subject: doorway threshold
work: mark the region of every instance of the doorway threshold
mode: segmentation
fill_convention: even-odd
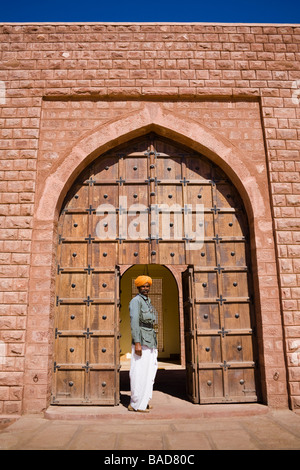
[[[228,404],[206,405],[196,405],[186,401],[179,403],[167,403],[161,399],[157,391],[153,396],[152,404],[153,408],[148,414],[130,412],[121,404],[118,406],[51,406],[44,412],[44,417],[49,420],[98,421],[104,420],[115,421],[120,421],[125,423],[138,421],[167,420],[172,420],[177,421],[180,419],[194,420],[206,418],[224,418],[243,417],[263,415],[267,414],[270,410],[267,405],[257,404]]]
[[[185,370],[185,365],[181,365],[178,360],[178,362],[161,359],[158,359],[158,370]],[[130,369],[130,358],[129,360],[121,361],[120,363],[121,367],[121,371],[129,371]]]

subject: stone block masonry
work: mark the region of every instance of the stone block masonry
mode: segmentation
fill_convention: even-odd
[[[265,400],[270,406],[300,408],[300,62],[300,25],[196,24],[101,24],[45,24],[0,24],[0,343],[5,345],[5,359],[0,360],[0,415],[42,411],[47,405],[50,389],[52,343],[51,320],[53,301],[53,260],[55,245],[52,227],[56,220],[37,216],[40,199],[39,186],[66,159],[78,142],[99,128],[123,115],[127,120],[150,102],[158,109],[205,126],[244,152],[245,166],[251,161],[256,167],[257,181],[264,177],[267,198],[271,200],[271,220],[253,221],[259,236],[251,251],[256,256],[260,290],[263,294],[264,315],[260,327],[263,348]]]

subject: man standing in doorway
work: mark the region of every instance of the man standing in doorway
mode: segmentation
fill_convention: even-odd
[[[153,386],[157,370],[157,340],[154,328],[154,323],[156,319],[155,310],[148,295],[152,282],[151,276],[140,276],[135,280],[135,284],[139,292],[129,303],[132,339],[132,349],[130,375],[131,393],[131,401],[128,407],[128,411],[147,412],[151,409],[149,402],[152,397]]]

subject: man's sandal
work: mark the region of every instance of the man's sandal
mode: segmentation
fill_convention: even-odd
[[[128,411],[131,411],[145,413],[149,413],[149,409],[143,410],[139,410],[141,409],[135,410],[130,404],[128,407]]]

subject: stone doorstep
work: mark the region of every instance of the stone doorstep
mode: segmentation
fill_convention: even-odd
[[[138,413],[130,412],[122,405],[109,407],[93,406],[50,406],[44,413],[45,418],[51,420],[107,420],[137,420],[141,419],[154,420],[192,419],[203,418],[226,418],[254,416],[267,414],[270,410],[267,406],[258,404],[236,404],[214,405],[195,405],[187,403],[188,406],[182,405],[178,407],[172,405],[156,406],[148,413]]]

